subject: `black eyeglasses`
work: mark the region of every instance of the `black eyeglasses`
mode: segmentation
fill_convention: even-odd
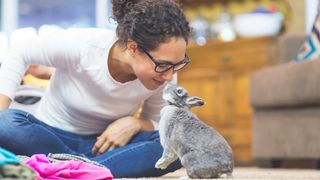
[[[190,58],[186,55],[185,54],[185,58],[181,61],[175,64],[173,64],[169,62],[161,62],[161,63],[156,61],[143,47],[140,47],[140,48],[149,58],[155,65],[155,69],[154,70],[159,73],[162,73],[167,71],[171,69],[173,69],[173,71],[178,71],[185,67],[190,61]]]

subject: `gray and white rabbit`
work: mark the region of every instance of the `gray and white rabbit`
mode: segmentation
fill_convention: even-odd
[[[157,162],[155,166],[157,168],[164,169],[173,162],[179,158],[182,164],[186,168],[189,178],[207,178],[232,177],[233,165],[234,165],[232,152],[231,148],[223,137],[215,130],[206,125],[201,121],[189,109],[196,106],[201,106],[205,103],[198,97],[193,96],[189,97],[187,91],[183,88],[174,84],[168,84],[164,90],[163,97],[167,102],[169,104],[161,109],[161,119],[159,125],[160,140],[164,150],[161,158]]]

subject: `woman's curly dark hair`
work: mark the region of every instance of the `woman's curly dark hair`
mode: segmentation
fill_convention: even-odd
[[[128,39],[134,40],[139,46],[144,48],[149,51],[156,49],[160,43],[163,43],[173,37],[182,37],[187,42],[189,37],[190,31],[189,24],[182,10],[178,4],[172,0],[112,0],[113,10],[113,15],[118,24],[116,31],[119,41],[122,45],[126,45]]]

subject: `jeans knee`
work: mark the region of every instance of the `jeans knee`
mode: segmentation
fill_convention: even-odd
[[[5,115],[6,117],[9,112],[10,114],[10,109],[4,109],[6,110],[1,110],[0,113],[0,117],[1,119],[5,117]]]
[[[15,134],[15,132],[18,128],[16,127],[19,126],[19,125],[27,120],[27,118],[26,118],[28,113],[25,112],[20,110],[10,109],[6,109],[8,110],[4,110],[0,111],[0,140],[3,140],[9,137],[6,136],[11,136],[12,138],[12,134]]]
[[[0,128],[5,129],[5,128],[3,127],[7,125],[10,120],[11,122],[12,116],[12,112],[8,109],[0,111]]]

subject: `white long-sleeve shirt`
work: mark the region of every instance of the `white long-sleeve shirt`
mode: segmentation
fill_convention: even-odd
[[[87,28],[89,29],[76,29],[62,30],[57,33],[45,37],[41,37],[27,41],[20,42],[10,50],[3,63],[0,70],[0,93],[5,95],[12,99],[29,64],[37,64],[57,68],[50,82],[49,87],[40,104],[35,116],[44,122],[55,127],[78,134],[87,135],[100,133],[112,122],[122,117],[132,115],[137,109],[140,103],[144,101],[141,118],[151,120],[156,127],[160,117],[160,110],[165,104],[162,95],[164,85],[153,91],[146,89],[138,79],[124,83],[121,83],[113,79],[109,72],[107,60],[110,49],[117,39],[115,32],[103,29]]]

